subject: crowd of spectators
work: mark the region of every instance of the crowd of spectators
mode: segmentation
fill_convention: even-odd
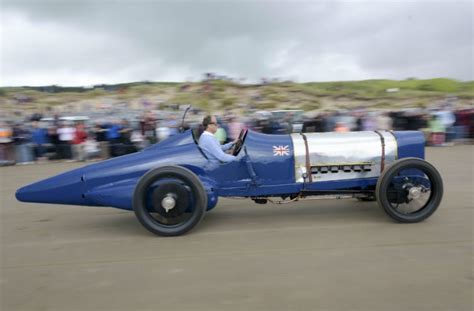
[[[177,115],[170,115],[165,118],[158,118],[155,113],[148,111],[135,120],[119,119],[110,119],[106,121],[91,120],[87,122],[62,121],[58,115],[45,121],[37,116],[24,122],[0,122],[0,165],[26,164],[40,162],[60,160],[67,161],[81,161],[100,160],[132,153],[177,134],[181,128],[181,121]],[[220,126],[215,135],[221,143],[235,140],[242,129],[247,128],[267,134],[286,134],[294,132],[333,132],[388,130],[422,130],[425,134],[427,145],[444,146],[459,143],[471,142],[474,137],[474,108],[455,110],[447,106],[439,109],[427,110],[409,110],[388,112],[359,110],[331,112],[321,112],[311,117],[306,116],[304,120],[296,120],[291,113],[276,118],[270,113],[250,113],[244,117],[228,112],[224,113],[218,120]],[[184,128],[197,127],[204,114],[194,115],[193,121],[185,124]]]
[[[110,157],[118,156],[133,152],[143,148],[144,139],[134,131],[126,119],[107,122],[97,122],[93,124],[88,124],[83,122],[61,121],[57,117],[52,121],[33,121],[9,124],[4,121],[0,126],[0,164],[4,165],[13,164],[27,164],[39,161],[55,160],[78,161],[83,161],[97,159],[106,159]]]
[[[449,146],[455,143],[466,143],[471,141],[474,137],[474,108],[454,110],[446,107],[445,108],[430,110],[409,110],[385,112],[377,112],[357,111],[349,113],[343,113],[339,112],[318,114],[315,118],[306,121],[303,126],[303,132],[325,132],[334,131],[338,132],[357,131],[392,130],[400,131],[405,130],[412,130],[421,131],[425,134],[425,138],[427,145],[436,146]]]

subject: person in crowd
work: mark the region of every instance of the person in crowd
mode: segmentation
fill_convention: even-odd
[[[260,121],[259,127],[261,128],[261,132],[265,134],[274,134],[274,128],[273,128],[271,120],[269,118],[265,118]]]
[[[0,166],[7,165],[13,165],[15,162],[14,147],[13,143],[12,130],[9,124],[5,122],[0,122]]]
[[[113,120],[107,127],[108,131],[107,132],[107,139],[109,143],[109,148],[110,156],[115,157],[115,156],[119,156],[123,154],[120,147],[120,134],[121,126],[119,121],[117,120]]]
[[[446,105],[441,109],[434,114],[438,117],[437,118],[442,124],[445,130],[445,143],[449,143],[453,140],[454,134],[454,130],[453,126],[456,120],[453,112],[449,106],[450,105]]]
[[[314,118],[307,120],[303,123],[302,132],[305,133],[317,132],[318,133],[324,132],[324,116],[323,114],[319,114],[314,117]]]
[[[47,129],[43,126],[43,124],[37,121],[33,122],[33,127],[32,134],[31,134],[34,153],[35,159],[38,160],[43,160],[45,153],[46,155],[47,149],[47,145],[49,142]]]
[[[282,128],[283,134],[291,134],[293,131],[293,123],[292,125],[293,120],[293,116],[291,113],[287,113],[282,121]]]
[[[235,116],[231,116],[229,119],[228,127],[229,129],[228,133],[228,137],[230,140],[234,140],[238,138],[241,131],[244,127],[244,126]]]
[[[131,141],[132,129],[128,120],[124,118],[121,122],[121,127],[119,131],[120,135],[120,141],[124,144],[131,144]]]
[[[363,125],[363,117],[361,115],[357,115],[356,117],[355,115],[355,129],[353,130],[358,131],[363,131],[364,126]]]
[[[130,139],[137,151],[139,151],[147,147],[147,142],[144,138],[139,130],[133,130]]]
[[[218,126],[217,130],[214,134],[214,135],[217,139],[221,145],[226,143],[227,139],[227,132],[225,128],[223,127],[223,123],[218,119],[216,117],[217,123],[218,121]]]
[[[430,141],[431,145],[436,146],[442,146],[445,142],[445,128],[440,116],[435,114],[433,115],[432,115],[428,123],[430,130],[431,135],[430,136]]]
[[[101,157],[101,151],[99,143],[92,137],[87,137],[87,138],[84,143],[84,160],[89,161],[95,159],[100,159]]]
[[[104,159],[108,159],[110,156],[109,143],[107,139],[107,128],[100,122],[96,122],[92,130],[94,135],[95,135],[95,141],[99,144],[100,154],[100,158]]]
[[[84,149],[86,140],[88,136],[86,131],[85,128],[84,124],[80,123],[76,125],[73,141],[72,139],[72,144],[74,159],[77,161],[84,161],[85,159],[85,153]]]
[[[343,122],[350,132],[355,130],[357,125],[356,124],[357,119],[353,113],[344,112],[342,115],[343,115]]]
[[[29,164],[33,163],[34,159],[33,155],[33,151],[31,147],[31,133],[29,129],[25,125],[21,123],[16,123],[13,128],[13,136],[15,144],[16,164]]]
[[[375,121],[377,130],[392,130],[392,120],[388,115],[386,112],[380,112],[376,118]]]
[[[330,122],[329,118],[330,114],[327,112],[321,112],[317,117],[320,121],[320,128],[321,132],[327,132],[331,125],[328,123]]]
[[[338,116],[338,114],[333,112],[328,112],[325,117],[326,122],[325,123],[325,127],[324,131],[327,132],[332,132],[334,129],[335,128]]]
[[[406,129],[407,127],[407,121],[402,111],[392,111],[386,114],[392,121],[392,129],[398,131],[402,131]],[[377,124],[379,116],[376,116],[376,124]]]
[[[71,123],[67,122],[65,123],[61,123],[59,129],[58,127],[57,131],[59,138],[59,159],[63,159],[70,160],[72,159],[72,151],[71,144],[74,138],[75,134],[75,129],[72,125]]]
[[[468,139],[472,141],[473,139],[474,141],[474,109],[472,108],[468,110],[468,118],[467,116],[468,122]]]
[[[121,122],[120,135],[120,140],[122,152],[123,154],[127,154],[135,152],[138,150],[132,142],[131,138],[133,130],[132,129],[128,120],[124,118]]]
[[[156,119],[152,112],[150,111],[146,111],[142,116],[140,120],[141,133],[145,138],[148,142],[149,144],[153,144],[157,142],[156,129]]]
[[[425,139],[425,144],[428,145],[430,144],[431,134],[431,130],[429,127],[429,123],[431,119],[431,115],[426,113],[425,114],[421,114],[420,117],[423,120],[419,123],[424,125],[423,127],[419,129],[422,133],[423,132]]]
[[[169,136],[173,136],[179,133],[179,126],[178,121],[174,115],[170,115],[164,122],[165,128],[166,126],[169,130]]]
[[[52,147],[52,155],[50,155],[49,159],[52,160],[52,159],[56,160],[61,158],[61,151],[59,137],[58,131],[59,127],[59,125],[57,126],[53,124],[48,127],[47,132],[48,130],[48,141],[51,143]]]
[[[118,120],[114,120],[109,124],[108,125],[108,130],[106,133],[107,140],[108,140],[110,144],[115,144],[120,142],[121,134],[121,132],[120,132],[122,128],[119,121]]]
[[[204,131],[199,139],[199,146],[206,156],[211,163],[216,164],[223,162],[225,163],[233,161],[237,158],[235,156],[225,153],[224,151],[228,150],[234,146],[237,141],[230,142],[224,145],[221,145],[215,135],[218,130],[219,125],[218,125],[216,117],[212,115],[208,115],[203,119],[202,124]]]
[[[420,116],[422,115],[416,111],[407,111],[404,113],[404,117],[406,121],[406,125],[404,129],[405,130],[412,130],[417,131],[421,129],[426,127],[426,123],[424,119]]]
[[[349,132],[350,130],[348,126],[347,126],[342,122],[337,122],[334,129],[335,132]]]
[[[158,126],[156,128],[156,132],[155,136],[157,141],[160,142],[167,139],[170,135],[170,128],[166,126],[165,126],[164,122],[159,122]],[[150,144],[151,140],[152,139],[147,139],[148,144]]]
[[[455,139],[457,143],[465,142],[468,137],[470,122],[469,114],[469,110],[467,109],[462,109],[455,112],[455,118],[456,120],[453,126],[455,133]]]
[[[376,124],[374,118],[374,112],[367,112],[362,118],[362,130],[365,131],[372,131],[376,130]]]

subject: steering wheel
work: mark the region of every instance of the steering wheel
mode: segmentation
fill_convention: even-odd
[[[246,129],[242,129],[240,133],[236,143],[233,148],[234,148],[232,154],[233,155],[235,156],[238,155],[238,154],[242,148],[245,137],[246,137],[247,131]]]

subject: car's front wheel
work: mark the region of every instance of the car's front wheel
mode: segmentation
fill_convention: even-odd
[[[203,219],[207,203],[207,195],[201,182],[197,176],[191,171],[185,168],[178,166],[163,166],[150,171],[141,178],[136,186],[133,198],[133,209],[137,218],[146,229],[155,234],[163,236],[175,236],[183,234],[187,232],[197,225]]]

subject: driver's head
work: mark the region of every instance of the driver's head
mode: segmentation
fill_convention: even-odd
[[[207,115],[203,120],[202,124],[205,130],[212,133],[213,134],[217,132],[218,126],[216,117],[212,115]]]

